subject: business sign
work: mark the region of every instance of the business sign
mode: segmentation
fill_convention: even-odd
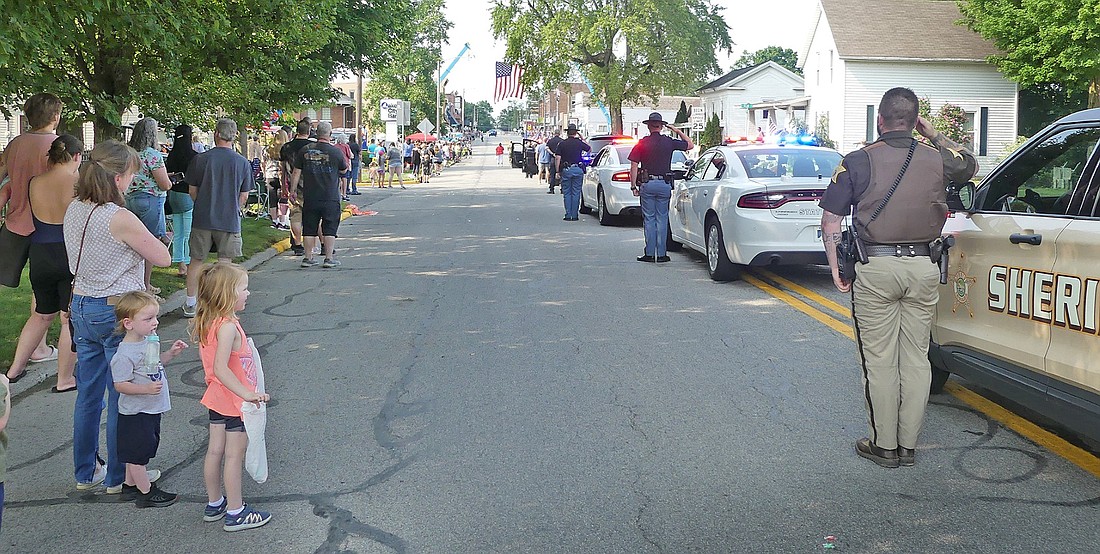
[[[398,121],[401,112],[403,107],[401,100],[393,99],[382,99],[380,102],[380,109],[379,116],[382,121]]]

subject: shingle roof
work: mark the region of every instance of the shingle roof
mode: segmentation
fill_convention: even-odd
[[[841,58],[872,58],[966,60],[985,61],[988,56],[1000,54],[993,44],[967,28],[956,23],[962,16],[954,0],[820,0],[830,26]]]
[[[751,66],[737,69],[735,69],[713,81],[702,86],[695,90],[696,92],[708,89],[713,89],[723,85],[741,76],[762,64],[759,64]]]

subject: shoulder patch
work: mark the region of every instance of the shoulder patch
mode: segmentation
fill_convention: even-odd
[[[831,180],[831,182],[835,184],[839,176],[843,173],[847,171],[842,160],[841,163],[838,163],[835,168]]]

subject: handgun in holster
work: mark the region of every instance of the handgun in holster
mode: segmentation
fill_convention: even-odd
[[[948,280],[949,262],[949,250],[955,244],[955,240],[954,236],[948,235],[944,235],[929,243],[930,257],[932,263],[938,264],[940,275],[940,284],[947,284]]]

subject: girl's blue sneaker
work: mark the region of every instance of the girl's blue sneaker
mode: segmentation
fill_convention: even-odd
[[[223,497],[219,505],[216,506],[206,505],[204,511],[203,520],[206,522],[213,522],[217,521],[227,514],[227,499]]]
[[[223,529],[228,532],[232,532],[250,529],[263,526],[270,521],[271,515],[266,512],[255,510],[246,505],[240,513],[235,516],[226,513],[224,517]]]

